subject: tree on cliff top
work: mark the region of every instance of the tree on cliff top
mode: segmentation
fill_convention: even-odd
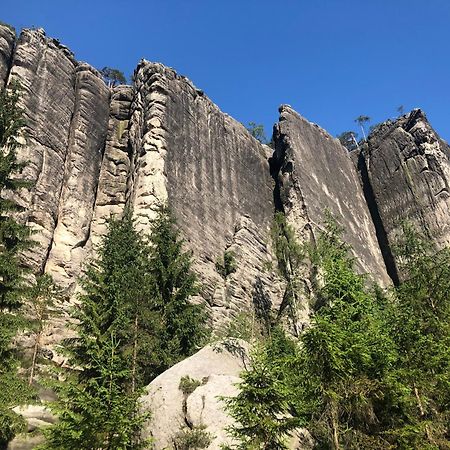
[[[117,69],[112,68],[108,67],[103,67],[100,71],[100,73],[109,87],[113,87],[117,85],[118,84],[125,84],[127,80],[123,73]]]

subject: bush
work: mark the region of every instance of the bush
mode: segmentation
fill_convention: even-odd
[[[235,258],[235,253],[232,251],[225,251],[222,260],[218,260],[216,263],[216,269],[219,274],[224,278],[231,274],[235,272],[237,268],[237,264]]]
[[[205,431],[206,426],[197,426],[199,427],[187,428],[183,429],[175,436],[174,443],[176,449],[180,450],[203,449],[208,447],[211,443],[213,436],[212,434]]]
[[[192,378],[187,375],[185,376],[184,376],[180,379],[179,388],[185,395],[189,395],[193,393],[197,387],[198,387],[203,383],[200,381]]]

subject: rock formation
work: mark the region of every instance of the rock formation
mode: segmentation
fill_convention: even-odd
[[[389,272],[393,280],[397,281],[399,276],[393,248],[401,230],[401,223],[406,220],[426,236],[440,248],[450,245],[450,195],[449,191],[450,175],[450,146],[437,135],[428,122],[424,113],[418,108],[394,121],[388,121],[378,126],[370,136],[367,143],[362,148],[358,156],[358,165],[366,194],[368,204],[373,213],[374,221]]]
[[[34,183],[33,188],[22,191],[19,201],[27,209],[23,217],[36,231],[35,238],[40,244],[26,254],[27,263],[35,270],[49,272],[60,285],[73,292],[84,263],[92,256],[106,230],[106,222],[111,215],[120,215],[126,206],[132,208],[140,230],[145,234],[159,204],[167,201],[174,212],[188,247],[193,251],[203,288],[199,300],[208,305],[215,328],[221,328],[242,311],[251,311],[258,300],[269,304],[275,313],[279,311],[284,286],[276,271],[276,262],[271,249],[270,229],[275,210],[282,210],[302,241],[314,239],[323,223],[325,209],[329,210],[344,229],[347,242],[351,244],[359,269],[383,285],[391,283],[385,268],[395,282],[397,274],[391,248],[400,219],[410,218],[440,246],[449,243],[448,200],[448,145],[439,139],[419,110],[377,128],[356,157],[363,188],[349,154],[338,142],[318,126],[305,120],[288,106],[281,106],[279,123],[274,127],[274,150],[254,139],[243,125],[225,114],[186,78],[163,65],[142,60],[135,70],[133,86],[107,87],[98,72],[87,64],[76,61],[70,51],[56,40],[46,37],[44,30],[23,30],[16,42],[12,29],[0,25],[0,83],[19,81],[23,89],[21,104],[26,122],[23,147],[18,156],[28,164],[22,176]],[[237,271],[224,277],[216,271],[216,264],[229,250],[235,254]]]
[[[400,277],[392,249],[402,220],[408,219],[440,247],[450,243],[449,146],[434,132],[420,109],[377,127],[362,147],[350,155],[337,140],[286,105],[280,107],[280,118],[273,131],[274,150],[254,139],[244,126],[224,113],[186,78],[164,65],[141,60],[134,73],[132,86],[107,87],[96,69],[75,60],[73,54],[56,40],[47,37],[43,30],[23,30],[16,42],[14,31],[0,24],[0,88],[17,80],[22,87],[21,105],[26,123],[19,158],[28,163],[21,176],[33,183],[33,188],[22,190],[17,200],[26,209],[21,218],[35,230],[34,239],[39,243],[25,255],[26,262],[35,272],[47,272],[70,293],[74,292],[84,264],[94,254],[107,228],[107,220],[131,207],[140,231],[146,234],[160,204],[167,202],[174,212],[188,248],[192,250],[202,287],[198,300],[207,306],[216,332],[242,312],[250,313],[260,306],[279,315],[285,286],[277,271],[270,231],[275,211],[283,211],[301,241],[314,241],[328,209],[343,228],[345,240],[351,245],[360,272],[370,273],[374,281],[386,286]],[[204,424],[217,436],[210,449],[226,441],[223,427],[228,421],[215,395],[233,395],[243,361],[224,349],[219,354],[210,346],[158,376],[151,384],[144,402],[154,413],[150,429],[160,448],[173,443],[175,431]],[[42,344],[51,346],[63,335],[67,316],[58,319]],[[237,270],[228,274],[220,274],[215,265],[227,252],[234,254]],[[186,374],[202,382],[188,397],[178,389],[180,378]],[[307,299],[302,320],[308,321]]]

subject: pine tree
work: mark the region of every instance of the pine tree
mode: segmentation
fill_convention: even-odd
[[[251,368],[242,372],[240,376],[242,380],[238,385],[239,393],[236,397],[225,398],[226,411],[237,422],[228,429],[228,434],[237,441],[237,445],[230,447],[242,450],[279,450],[288,448],[286,441],[290,434],[300,423],[298,418],[292,417],[290,403],[292,394],[282,368],[280,356],[276,345],[272,342],[261,346],[254,351],[251,360]],[[282,353],[286,354],[289,349],[283,348]],[[275,335],[278,339],[284,334]],[[283,344],[288,343],[284,339]]]
[[[311,325],[301,337],[302,346],[296,365],[296,410],[319,445],[334,449],[390,448],[379,427],[379,403],[386,399],[386,380],[397,357],[396,348],[388,332],[384,312],[384,306],[375,295],[366,288],[366,280],[354,271],[352,258],[348,256],[348,247],[340,240],[340,230],[333,221],[329,222],[326,230],[318,239],[316,249],[312,256],[312,262],[316,265],[319,276],[315,297],[316,309],[311,321]]]
[[[204,344],[209,332],[207,325],[207,315],[203,305],[192,303],[192,297],[199,293],[199,285],[195,274],[192,269],[192,253],[183,250],[184,242],[176,225],[176,221],[168,207],[161,207],[156,218],[152,223],[149,238],[149,268],[152,285],[152,294],[157,321],[147,320],[153,329],[149,329],[145,324],[141,328],[141,335],[143,340],[140,346],[138,357],[140,366],[144,372],[143,379],[147,382],[174,364],[191,355]]]
[[[68,362],[73,369],[66,376],[66,380],[59,389],[60,399],[54,407],[60,419],[58,423],[46,431],[47,439],[44,449],[115,449],[120,450],[141,448],[138,435],[146,416],[139,414],[137,400],[141,390],[133,389],[133,368],[130,356],[130,332],[133,328],[131,313],[132,307],[137,297],[148,294],[146,276],[143,267],[145,248],[133,225],[130,212],[121,220],[111,220],[107,234],[98,252],[99,256],[87,269],[82,281],[83,294],[79,297],[80,303],[74,310],[74,316],[78,322],[76,326],[77,337],[67,342],[65,348],[69,357]]]
[[[394,408],[387,410],[393,425],[389,433],[391,440],[399,446],[415,448],[449,448],[450,432],[450,271],[450,249],[438,250],[406,223],[403,227],[403,238],[397,246],[397,255],[404,280],[395,290],[391,328],[392,335],[400,351],[393,382],[404,384],[404,395],[398,398]]]
[[[19,86],[12,84],[9,89],[5,89],[0,92],[0,448],[5,445],[20,429],[23,423],[17,415],[11,409],[31,396],[22,379],[17,375],[18,363],[15,352],[12,346],[12,341],[23,321],[18,311],[21,305],[25,286],[24,270],[20,260],[21,252],[31,246],[29,238],[30,232],[29,228],[15,219],[14,214],[21,210],[20,206],[14,201],[13,196],[21,188],[29,185],[25,182],[21,181],[17,178],[25,165],[17,161],[17,150],[19,146],[19,136],[24,123],[22,117],[22,112],[18,105],[20,92]]]

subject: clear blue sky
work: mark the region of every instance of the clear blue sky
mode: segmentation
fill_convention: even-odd
[[[450,141],[450,0],[147,0],[122,1],[2,0],[0,19],[18,28],[33,26],[45,28],[48,35],[55,37],[74,51],[76,57],[100,68],[104,66],[117,67],[129,77],[141,57],[166,64],[189,78],[226,112],[245,124],[251,121],[264,124],[268,135],[278,118],[278,105],[288,103],[309,120],[317,123],[334,135],[348,129],[356,128],[353,119],[361,114],[371,116],[373,124],[396,115],[397,106],[404,105],[406,111],[417,106],[424,109],[432,124],[445,140]]]

